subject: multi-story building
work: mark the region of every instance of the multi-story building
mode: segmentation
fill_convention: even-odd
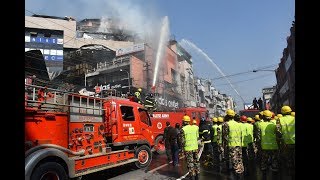
[[[111,61],[98,63],[97,67],[93,71],[86,74],[86,80],[87,88],[92,89],[96,87],[97,85],[102,87],[102,89],[113,89],[119,94],[126,95],[130,90],[131,94],[139,88],[142,88],[144,94],[152,92],[156,94],[156,98],[158,106],[158,110],[173,110],[187,106],[196,106],[195,99],[195,93],[193,87],[193,78],[191,62],[191,57],[185,50],[183,58],[183,54],[178,55],[175,51],[183,51],[175,41],[170,41],[165,49],[164,55],[157,73],[156,81],[154,91],[152,86],[154,75],[156,70],[155,67],[156,51],[146,43],[142,44],[136,44],[132,47],[125,48],[121,48],[116,51],[116,57]]]
[[[270,100],[276,88],[276,86],[272,86],[274,87],[267,87],[262,89],[262,94],[263,94],[262,98],[263,102],[263,109],[269,109],[267,110],[271,109],[270,106]]]
[[[96,46],[99,50],[103,45],[105,50],[109,49],[109,51],[115,51],[120,48],[127,47],[132,45],[135,43],[128,41],[119,41],[111,39],[86,38],[77,36],[77,23],[73,17],[60,17],[41,15],[34,15],[32,16],[25,16],[25,51],[36,50],[40,50],[43,56],[44,57],[34,57],[34,59],[44,59],[50,79],[53,80],[64,71],[69,70],[66,76],[73,77],[78,77],[78,79],[84,79],[84,73],[79,74],[81,67],[85,67],[88,69],[95,67],[88,66],[88,62],[92,61],[92,58],[83,57],[80,55],[74,55],[78,52],[85,51],[90,48],[94,49]],[[96,54],[98,52],[94,50],[92,54]],[[76,69],[74,72],[69,71]]]
[[[289,37],[287,37],[287,46],[283,51],[283,55],[280,61],[279,66],[276,71],[276,75],[277,83],[275,92],[274,92],[270,101],[271,109],[276,112],[280,114],[280,110],[283,105],[289,105],[294,111],[295,107],[295,22],[293,22],[292,26],[290,29],[290,33],[291,33]]]
[[[215,89],[211,81],[211,80],[199,78],[197,76],[196,80],[196,84],[197,104],[199,106],[205,107],[208,109],[210,117],[224,116],[227,109],[234,109],[235,107],[234,101],[232,97],[225,94],[221,94],[218,90]]]

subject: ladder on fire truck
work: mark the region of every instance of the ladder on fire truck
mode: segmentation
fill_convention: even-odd
[[[82,113],[96,115],[101,115],[103,108],[102,106],[103,102],[103,98],[81,95],[77,93],[68,92],[64,91],[35,85],[25,84],[25,108],[34,108],[38,110],[49,111],[53,111],[66,112],[69,110],[75,113]]]

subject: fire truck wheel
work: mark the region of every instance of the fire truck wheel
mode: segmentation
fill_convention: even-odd
[[[135,162],[136,167],[140,168],[144,168],[148,166],[149,166],[150,162],[151,164],[152,155],[151,151],[149,147],[145,145],[140,146],[142,147],[137,148],[135,152],[135,156],[138,160],[139,161]]]
[[[163,140],[163,136],[161,135],[157,137],[155,141],[155,149],[157,153],[161,155],[161,154],[165,154],[166,150],[165,149],[165,145]]]
[[[68,178],[68,177],[63,167],[59,164],[55,162],[47,162],[40,165],[34,169],[34,170],[31,176],[31,180],[41,180],[52,179],[63,180],[67,180]]]

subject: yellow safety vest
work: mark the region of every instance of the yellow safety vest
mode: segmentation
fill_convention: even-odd
[[[261,148],[264,150],[274,150],[278,149],[278,145],[276,139],[276,125],[271,122],[262,122],[260,123],[261,133]]]
[[[241,124],[233,120],[228,121],[227,123],[229,126],[229,133],[228,146],[230,147],[241,146]]]
[[[185,143],[184,150],[187,151],[197,150],[198,148],[198,140],[197,142],[199,135],[199,133],[197,127],[191,125],[187,125],[182,128],[184,132],[185,139]]]
[[[273,119],[271,120],[269,121],[273,123],[276,124],[276,120],[275,119]]]
[[[294,117],[290,115],[286,115],[280,118],[281,129],[282,137],[284,141],[285,144],[295,144],[295,117]]]
[[[222,142],[222,125],[221,124],[219,125],[215,124],[212,126],[214,134],[213,136],[213,140],[211,141],[216,142],[217,142],[218,136],[218,131],[217,133],[218,127],[220,129],[219,140],[219,142],[217,143],[221,144]]]
[[[246,125],[247,131],[248,136],[247,136],[246,140],[248,143],[252,143],[253,141],[253,124],[248,123],[244,124]]]

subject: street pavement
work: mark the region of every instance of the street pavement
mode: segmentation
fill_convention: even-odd
[[[148,168],[142,169],[138,169],[132,165],[127,165],[106,170],[105,171],[83,176],[82,180],[108,180],[106,179],[115,180],[185,180],[188,172],[186,162],[184,158],[180,159],[179,166],[173,166],[172,163],[168,164],[166,159],[166,155],[160,155],[154,154],[152,162]],[[282,168],[278,173],[274,173],[270,169],[264,178],[258,166],[252,162],[249,167],[249,175],[244,178],[246,180],[290,180],[291,178],[284,171]],[[224,170],[219,172],[215,172],[212,168],[206,168],[201,165],[200,180],[213,180],[211,179],[220,180],[230,180],[235,178],[231,173]]]

